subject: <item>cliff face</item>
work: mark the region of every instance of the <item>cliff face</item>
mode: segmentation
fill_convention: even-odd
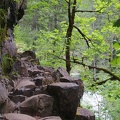
[[[22,18],[24,14],[24,10],[26,6],[26,2],[28,1],[24,0],[20,0],[22,1],[18,4],[15,0],[1,0],[0,3],[0,58],[1,70],[3,74],[7,74],[9,73],[11,69],[11,65],[14,60],[15,56],[16,58],[17,51],[16,46],[14,42],[14,37],[13,33],[14,29],[14,26],[17,25],[18,21]]]

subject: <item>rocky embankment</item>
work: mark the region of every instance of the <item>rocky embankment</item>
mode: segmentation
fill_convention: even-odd
[[[1,76],[0,85],[0,120],[95,120],[95,118],[94,114],[90,111],[86,109],[79,107],[80,103],[80,100],[83,95],[84,91],[84,87],[83,82],[79,79],[75,79],[70,76],[66,71],[65,69],[61,67],[56,70],[52,68],[40,66],[35,54],[31,51],[27,51],[17,56],[19,57],[17,59],[13,64],[11,73],[8,78]]]

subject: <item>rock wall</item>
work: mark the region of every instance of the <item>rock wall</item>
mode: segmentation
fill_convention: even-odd
[[[73,78],[67,73],[65,69],[61,67],[56,70],[52,68],[40,66],[37,58],[36,57],[35,53],[31,51],[27,51],[25,52],[17,55],[18,57],[14,63],[12,67],[12,71],[7,79],[6,78],[2,76],[0,82],[0,92],[1,90],[0,99],[0,112],[3,116],[0,116],[0,120],[32,120],[95,120],[95,115],[90,112],[86,111],[86,109],[79,108],[80,102],[79,102],[84,92],[84,86],[82,82],[82,80]],[[84,111],[85,112],[80,112],[80,111]]]

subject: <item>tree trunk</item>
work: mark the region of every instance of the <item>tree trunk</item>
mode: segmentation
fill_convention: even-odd
[[[1,25],[0,32],[0,53],[1,63],[2,73],[4,73],[10,71],[11,62],[14,56],[15,58],[17,51],[16,46],[14,42],[14,34],[13,36],[14,27],[22,17],[23,17],[24,13],[25,6],[27,1],[25,0],[20,0],[22,1],[18,4],[16,1],[12,0],[0,0],[0,27]]]
[[[66,52],[65,50],[66,58],[66,69],[69,74],[71,70],[71,65],[70,60],[71,62],[70,55],[70,49],[71,39],[73,28],[75,16],[76,2],[76,0],[74,0],[73,4],[71,4],[71,0],[69,0],[68,5],[68,15],[69,23],[66,35]],[[71,8],[72,5],[72,10]]]

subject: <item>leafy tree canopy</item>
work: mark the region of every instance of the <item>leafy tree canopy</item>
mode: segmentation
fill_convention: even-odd
[[[120,68],[120,30],[119,25],[120,27],[120,21],[119,17],[120,5],[119,0],[91,0],[93,1],[87,0],[61,0],[63,1],[57,0],[29,0],[25,15],[23,19],[18,23],[20,24],[16,26],[14,34],[15,34],[15,39],[18,47],[18,51],[22,52],[22,51],[31,49],[36,52],[37,56],[40,60],[41,65],[51,66],[56,68],[60,66],[65,66],[69,61],[69,68],[70,72],[76,72],[80,73],[80,77],[84,82],[87,89],[94,91],[99,91],[104,97],[107,102],[106,106],[108,110],[110,115],[112,116],[113,120],[119,119],[119,112],[120,112],[118,108],[120,108],[119,104],[120,96],[119,91],[120,85],[119,80],[120,82],[120,74],[119,76]]]

